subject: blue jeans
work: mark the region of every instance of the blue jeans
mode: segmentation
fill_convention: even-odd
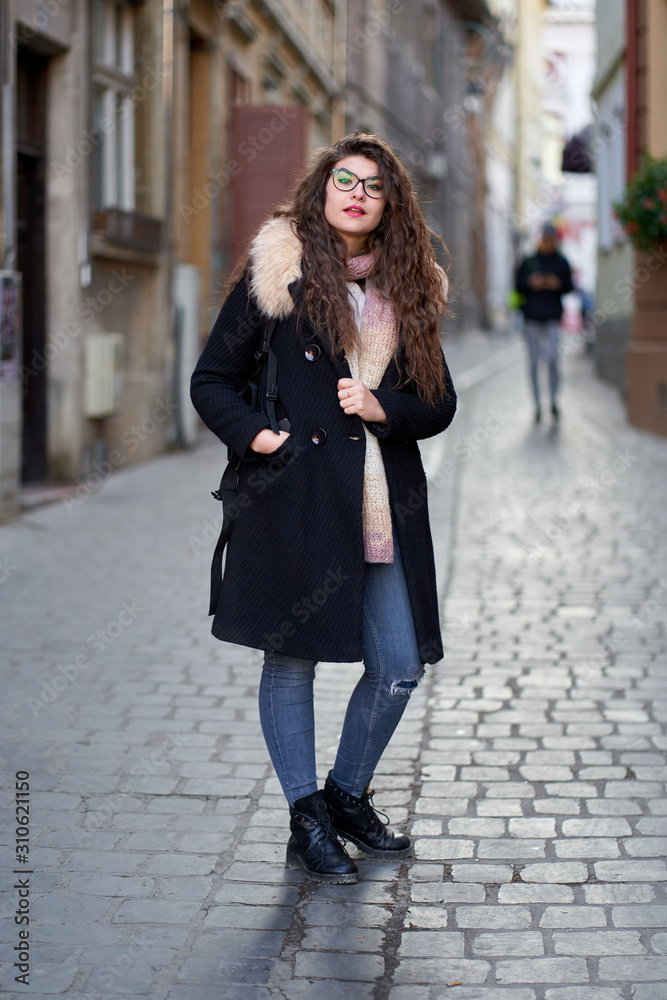
[[[559,385],[559,344],[560,320],[537,321],[533,320],[525,320],[524,332],[528,347],[531,382],[536,406],[540,406],[539,363],[541,356],[545,356],[548,364],[549,388],[551,402],[555,404]]]
[[[363,793],[424,671],[419,655],[397,537],[394,531],[394,562],[390,564],[365,564],[362,647],[364,670],[350,698],[332,776],[338,786],[357,797]],[[266,651],[259,693],[260,721],[271,759],[289,804],[317,790],[313,698],[313,683],[317,661],[288,657],[276,651]]]

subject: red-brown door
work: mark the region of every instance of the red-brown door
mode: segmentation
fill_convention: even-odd
[[[304,169],[307,152],[308,109],[304,106],[238,106],[233,109],[231,159],[238,164],[231,191],[232,241],[232,265],[236,262],[253,235],[278,204],[285,199]]]

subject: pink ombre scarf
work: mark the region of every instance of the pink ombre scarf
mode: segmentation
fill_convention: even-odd
[[[397,334],[397,327],[391,302],[376,288],[367,282],[359,333],[358,348],[348,353],[347,357],[352,377],[360,380],[370,389],[377,389],[395,351]],[[363,492],[363,526],[365,561],[371,563],[393,563],[392,523],[386,475],[378,438],[364,425],[366,445]],[[367,254],[346,260],[347,273],[354,279],[366,277],[373,265],[373,254]]]

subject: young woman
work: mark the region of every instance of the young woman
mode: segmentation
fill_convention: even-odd
[[[235,514],[213,626],[216,638],[265,650],[259,697],[260,719],[267,747],[291,810],[287,864],[322,882],[357,882],[357,868],[341,842],[348,839],[373,858],[401,858],[411,851],[408,836],[393,833],[374,810],[369,782],[425,667],[442,657],[434,563],[426,500],[426,482],[416,441],[444,431],[453,418],[457,401],[440,345],[439,325],[446,308],[447,279],[438,265],[408,174],[385,140],[357,132],[321,153],[298,186],[291,204],[280,208],[260,230],[219,315],[192,378],[192,399],[204,422],[241,458]],[[312,682],[317,661],[355,662],[363,659],[364,671],[350,698],[335,763],[322,791],[317,789]],[[277,361],[276,419],[289,429],[273,432],[266,412],[248,405],[241,393],[254,369],[266,320],[277,319],[272,345]]]

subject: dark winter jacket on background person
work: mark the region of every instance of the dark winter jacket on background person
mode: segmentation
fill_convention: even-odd
[[[563,312],[561,296],[573,290],[570,267],[566,258],[557,252],[547,254],[538,252],[523,261],[517,270],[516,285],[517,292],[526,297],[521,308],[527,320],[546,321],[560,319]],[[556,274],[562,284],[558,290],[544,289],[532,289],[528,281],[529,276],[537,272]]]
[[[337,380],[351,375],[346,359],[332,360],[315,329],[304,319],[297,330],[295,303],[299,302],[302,245],[285,219],[273,219],[263,227],[251,250],[249,277],[238,282],[223,305],[192,378],[191,399],[206,425],[241,458],[236,515],[226,553],[225,572],[212,630],[218,639],[262,649],[276,649],[288,656],[335,662],[356,662],[362,659],[362,626],[365,561],[362,522],[365,438],[361,417],[343,413],[337,394]],[[456,408],[456,397],[443,355],[447,391],[434,407],[424,404],[411,383],[396,388],[400,375],[395,361],[391,361],[375,394],[384,408],[388,422],[368,425],[380,442],[394,524],[397,531],[421,661],[432,664],[442,657],[434,560],[426,499],[426,481],[416,440],[436,435],[450,425]],[[278,419],[287,416],[291,434],[273,454],[261,455],[250,450],[250,441],[270,423],[265,414],[253,410],[239,394],[256,366],[254,356],[266,316],[279,318],[271,343],[278,360]]]

